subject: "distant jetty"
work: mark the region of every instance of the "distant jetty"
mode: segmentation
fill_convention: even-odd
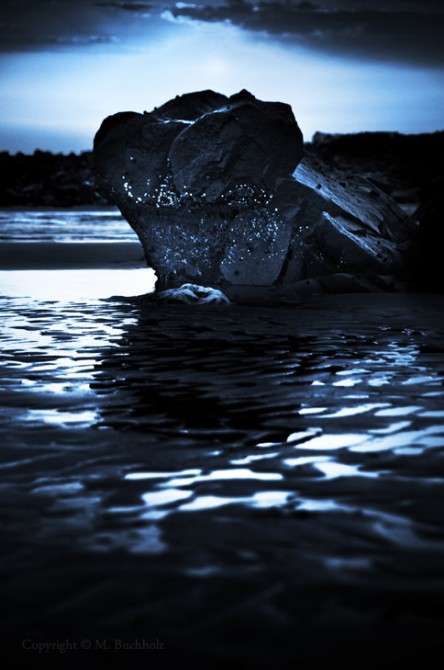
[[[12,155],[7,152],[0,152],[0,207],[53,207],[60,208],[90,205],[103,205],[107,204],[105,199],[96,192],[92,172],[92,152],[84,152],[78,155],[73,153],[66,155],[37,150],[31,155],[19,153]]]

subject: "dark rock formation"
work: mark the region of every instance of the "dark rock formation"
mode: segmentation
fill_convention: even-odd
[[[413,279],[415,286],[424,291],[444,293],[444,274],[442,266],[442,241],[444,201],[444,175],[433,180],[422,194],[422,202],[416,213],[419,222],[419,226],[410,250]]]
[[[306,145],[306,151],[334,167],[365,176],[400,203],[417,203],[422,196],[421,191],[428,188],[433,180],[444,173],[444,131],[439,132],[407,135],[394,132],[367,132],[343,135],[334,135],[316,132],[311,143]]]
[[[302,136],[288,104],[259,102],[245,90],[230,98],[208,91],[181,96],[148,114],[123,113],[106,119],[95,138],[94,153],[98,188],[117,205],[141,239],[148,264],[157,271],[159,288],[176,287],[187,282],[209,285],[240,284],[269,285],[277,281],[289,247],[292,227],[277,213],[273,198],[273,186],[282,175],[290,176],[302,155]]]
[[[405,257],[410,241],[416,229],[416,225],[400,208],[396,203],[381,190],[364,178],[351,176],[306,157],[301,162],[294,174],[292,182],[283,186],[283,195],[278,199],[282,202],[285,198],[293,209],[293,233],[291,249],[284,277],[284,283],[311,278],[339,273],[363,274],[377,286],[387,284],[381,277],[392,276],[397,277],[406,275]]]
[[[326,276],[361,276],[358,286],[395,287],[395,278],[403,275],[405,252],[416,226],[382,189],[364,178],[352,178],[308,156],[303,158],[302,136],[289,106],[281,103],[260,102],[245,90],[229,98],[209,90],[178,97],[150,113],[125,112],[106,118],[95,138],[94,147],[96,181],[99,191],[120,209],[141,240],[148,263],[158,274],[158,289],[172,288],[188,283],[219,287],[230,296],[239,294],[239,287],[259,287],[282,286]]]

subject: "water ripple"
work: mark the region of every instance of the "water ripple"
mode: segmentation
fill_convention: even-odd
[[[435,300],[411,299],[408,308],[399,306],[397,297],[330,297],[291,309],[157,307],[139,300],[34,302],[12,297],[3,299],[3,350],[0,363],[3,439],[0,466],[4,478],[0,487],[8,519],[2,532],[22,574],[39,574],[42,583],[51,581],[31,546],[48,547],[62,557],[75,550],[94,555],[141,557],[150,562],[160,556],[167,579],[206,580],[229,574],[240,579],[278,569],[286,584],[321,584],[333,590],[345,582],[369,594],[375,581],[389,592],[405,583],[404,572],[409,571],[420,584],[424,565],[444,557],[442,524],[444,471],[444,424],[443,420],[444,332]],[[274,591],[263,602],[279,598]],[[111,613],[119,622],[122,612]],[[24,587],[15,585],[25,599]],[[68,600],[58,608],[69,609]]]

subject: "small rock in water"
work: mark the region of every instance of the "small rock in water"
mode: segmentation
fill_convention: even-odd
[[[204,287],[199,285],[187,283],[178,288],[164,290],[157,293],[155,297],[156,302],[165,303],[203,304],[230,304],[229,299],[219,290],[209,287]]]

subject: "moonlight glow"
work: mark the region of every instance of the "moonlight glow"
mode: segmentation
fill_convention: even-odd
[[[59,36],[33,46],[19,44],[0,56],[1,66],[0,93],[3,102],[0,114],[0,149],[32,151],[36,148],[67,152],[90,149],[94,134],[105,116],[122,110],[147,111],[178,94],[209,88],[229,95],[243,88],[251,90],[257,97],[267,100],[279,100],[290,103],[307,140],[317,129],[329,132],[352,132],[366,130],[395,130],[403,132],[425,132],[441,129],[444,104],[444,72],[433,64],[404,62],[400,59],[375,59],[339,50],[323,51],[307,40],[286,40],[270,32],[246,30],[235,25],[235,21],[202,21],[190,16],[174,16],[168,8],[154,13],[139,11],[113,12],[110,7],[120,3],[95,3],[94,24],[87,33],[85,25],[78,26],[76,35],[64,35],[60,24],[52,26]],[[187,13],[187,5],[179,3],[174,11]],[[79,10],[88,5],[79,3]]]

